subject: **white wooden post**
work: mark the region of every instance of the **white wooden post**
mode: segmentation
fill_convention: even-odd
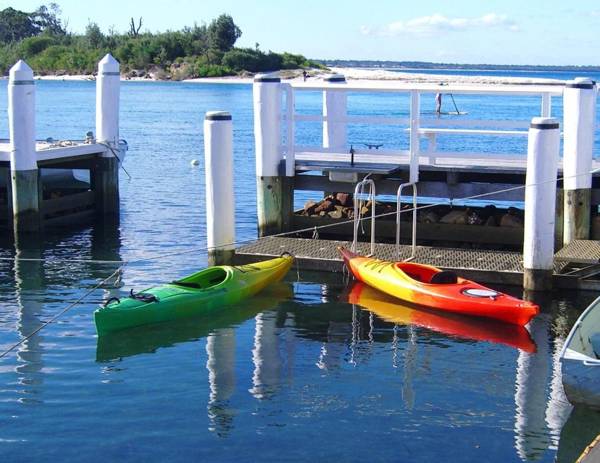
[[[118,147],[119,131],[119,109],[120,87],[120,67],[118,62],[108,53],[98,64],[98,73],[96,83],[96,138],[98,142],[109,144],[113,148]],[[104,156],[111,157],[114,156],[109,150]]]
[[[345,119],[347,115],[347,97],[346,92],[333,90],[323,90],[323,147],[338,152],[345,152],[347,143],[347,125]],[[326,77],[322,80],[333,86],[344,86],[346,82],[345,76],[340,74],[334,74]]]
[[[226,112],[209,112],[205,114],[204,127],[204,136],[206,191],[206,210],[207,242],[209,261],[212,265],[220,265],[231,261],[235,251],[235,208],[233,178],[233,137],[232,116]]]
[[[548,93],[543,93],[542,95],[541,108],[541,117],[551,117],[551,95]]]
[[[567,83],[564,90],[563,99],[564,128],[563,157],[564,193],[564,222],[563,241],[565,245],[576,239],[588,239],[590,234],[591,188],[592,179],[591,172],[595,127],[596,89],[594,84],[590,79],[578,78]]]
[[[532,118],[529,131],[525,199],[525,214],[523,256],[524,264],[524,288],[528,290],[546,290],[552,287],[555,222],[556,192],[556,184],[558,165],[560,137],[558,120],[553,118],[540,118]]]
[[[8,110],[10,145],[10,152],[13,218],[15,232],[37,231],[41,228],[39,187],[38,189],[39,175],[36,154],[35,129],[35,88],[32,69],[24,61],[20,60],[10,69],[8,91]]]
[[[282,97],[281,82],[279,77],[267,74],[260,74],[255,77],[253,87],[254,124],[256,159],[258,230],[260,237],[282,232],[290,225],[293,200],[292,181],[285,178],[285,169],[281,139],[281,103]]]
[[[410,160],[409,183],[417,183],[419,180],[419,166],[420,144],[420,136],[419,132],[420,126],[420,93],[414,90],[410,92]]]
[[[103,218],[108,215],[118,217],[119,209],[119,184],[118,180],[119,160],[114,154],[119,152],[119,116],[120,76],[119,63],[108,53],[98,64],[98,73],[96,83],[96,139],[98,143],[105,144],[107,148],[98,160],[91,173],[92,187],[95,193],[95,197],[97,214]]]

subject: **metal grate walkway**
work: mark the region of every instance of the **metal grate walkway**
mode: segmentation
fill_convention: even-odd
[[[521,284],[523,271],[522,254],[517,252],[450,248],[440,248],[424,246],[417,246],[415,261],[446,269],[459,271],[461,275],[481,281],[512,284]],[[350,247],[351,242],[341,241],[277,237],[262,239],[236,249],[236,262],[241,263],[279,255],[287,251],[296,257],[301,267],[306,270],[322,270],[338,272],[343,268],[342,260],[337,250],[338,246]],[[375,243],[375,257],[387,260],[396,260],[396,249],[394,244]],[[400,255],[400,260],[407,258],[411,255],[411,247],[407,245],[402,245]],[[358,243],[358,253],[368,254],[370,250],[370,243]]]

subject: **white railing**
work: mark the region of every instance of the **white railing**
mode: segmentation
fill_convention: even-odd
[[[454,159],[463,159],[472,161],[481,160],[487,165],[494,163],[502,164],[518,161],[523,162],[526,155],[526,145],[522,154],[479,152],[474,153],[464,152],[439,151],[438,136],[468,136],[527,137],[531,118],[504,120],[478,119],[437,119],[420,113],[420,95],[442,92],[448,94],[535,96],[540,98],[540,117],[550,117],[553,96],[562,96],[563,86],[547,85],[528,85],[524,86],[510,85],[499,86],[449,85],[414,84],[410,85],[394,82],[348,82],[341,85],[320,81],[306,83],[285,83],[281,84],[287,100],[281,114],[286,126],[286,142],[281,145],[286,157],[286,175],[293,175],[296,159],[319,161],[325,157],[329,160],[348,160],[350,154],[339,147],[327,148],[320,146],[298,146],[294,144],[295,125],[300,122],[309,122],[355,124],[398,126],[400,130],[408,134],[408,149],[361,149],[352,143],[354,154],[358,161],[400,164],[409,164],[411,182],[418,182],[418,166],[423,155],[428,165],[445,164]],[[295,101],[295,91],[324,91],[324,99],[327,92],[358,92],[407,94],[409,98],[409,117],[349,115],[344,108],[336,114],[325,115],[321,114],[313,115],[296,114]],[[421,138],[428,139],[427,151],[421,150]]]

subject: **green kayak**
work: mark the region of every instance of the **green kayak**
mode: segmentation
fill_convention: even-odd
[[[292,255],[286,254],[280,257],[257,263],[239,266],[217,266],[208,268],[168,284],[144,290],[138,293],[131,292],[128,298],[110,298],[105,305],[94,312],[97,333],[101,335],[123,329],[146,324],[169,321],[206,313],[225,306],[237,303],[257,293],[268,285],[283,278],[291,267],[293,260]]]

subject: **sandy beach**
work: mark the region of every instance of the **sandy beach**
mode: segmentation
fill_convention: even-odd
[[[407,83],[464,84],[503,85],[517,84],[530,85],[534,84],[549,85],[560,85],[565,83],[561,80],[542,78],[527,78],[481,75],[470,76],[449,74],[444,74],[444,70],[439,70],[439,73],[433,74],[394,71],[382,69],[339,67],[333,67],[328,71],[314,69],[308,71],[313,81],[320,79],[324,76],[332,74],[343,74],[347,80],[360,81],[395,81]],[[203,78],[195,78],[183,80],[176,82],[195,83],[250,84],[254,81],[252,77],[225,76],[227,77]],[[38,80],[69,81],[93,81],[96,77],[89,75],[47,75],[34,77]],[[287,70],[280,73],[283,81],[298,81],[302,80],[301,70]],[[127,77],[123,76],[121,81],[142,82],[154,82],[159,80],[143,77]]]

